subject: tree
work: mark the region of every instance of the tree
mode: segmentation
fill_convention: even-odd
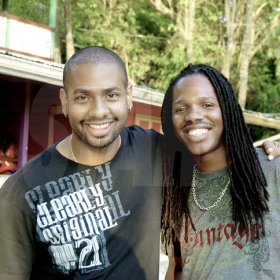
[[[253,0],[247,0],[246,13],[246,21],[241,50],[240,55],[239,83],[239,102],[241,107],[244,108],[246,103],[247,90],[248,80],[248,72],[251,54],[252,50],[253,36],[253,24],[254,26],[253,19]]]
[[[8,9],[8,2],[10,1],[6,0],[3,0],[2,3],[2,9],[3,11],[7,11]]]
[[[27,0],[23,1],[13,0],[8,0],[8,9],[9,13],[19,16],[26,19],[30,19],[30,20],[46,25],[50,24],[49,23],[49,18],[50,0]]]
[[[75,52],[73,35],[72,26],[72,8],[73,0],[63,0],[63,4],[65,19],[66,33],[65,37],[66,41],[66,59],[68,60],[74,53]]]
[[[169,16],[174,22],[178,31],[179,36],[181,37],[186,49],[186,53],[185,58],[186,62],[191,62],[193,58],[193,47],[195,19],[195,14],[196,0],[168,0],[166,6],[162,0],[150,0],[150,3],[159,11],[165,15]]]
[[[267,44],[277,28],[279,28],[279,13],[275,12],[275,7],[273,1],[262,3],[254,10],[254,5],[253,0],[247,0],[245,28],[243,35],[243,39],[240,53],[239,58],[239,85],[238,96],[239,102],[242,108],[245,108],[247,95],[248,86],[249,68],[250,62],[256,53],[261,50],[264,45]],[[258,28],[255,27],[258,23]]]
[[[61,55],[61,46],[60,33],[61,35],[60,28],[60,20],[61,16],[60,15],[61,7],[57,5],[56,6],[55,26],[56,28],[55,36],[54,53],[54,61],[58,63],[60,63],[62,62]]]
[[[236,50],[236,44],[238,41],[240,34],[242,19],[245,2],[244,0],[224,0],[224,17],[223,21],[225,22],[226,30],[226,42],[224,60],[223,58],[222,72],[226,77],[230,78],[232,64]]]
[[[277,59],[267,55],[270,46],[266,46],[262,52],[258,52],[251,61],[249,81],[250,87],[248,92],[247,103],[247,107],[254,111],[258,112],[274,114],[279,116],[280,98],[280,77],[276,76]],[[270,129],[262,127],[253,126],[249,126],[251,137],[252,135],[253,140],[258,140],[272,135],[279,134],[280,130]]]

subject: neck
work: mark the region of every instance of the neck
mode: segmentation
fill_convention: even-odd
[[[210,154],[202,155],[199,156],[195,155],[194,157],[197,167],[197,169],[203,172],[213,172],[218,170],[227,166],[228,164],[226,156],[225,150],[222,151],[214,152]]]
[[[121,137],[119,136],[109,145],[105,147],[101,148],[98,148],[92,147],[82,141],[76,136],[72,134],[69,139],[69,145],[71,149],[71,153],[72,159],[77,162],[86,165],[97,165],[102,164],[111,160],[116,154],[121,144]]]

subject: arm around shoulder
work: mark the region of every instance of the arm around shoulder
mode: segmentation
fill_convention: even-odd
[[[267,153],[269,161],[270,160],[272,160],[280,156],[280,142],[272,141],[268,141],[268,140],[263,142],[262,146],[266,153]]]

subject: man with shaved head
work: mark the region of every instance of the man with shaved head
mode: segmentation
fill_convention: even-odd
[[[107,49],[99,47],[89,47],[81,50],[72,56],[65,66],[63,76],[64,87],[60,91],[60,98],[64,115],[68,118],[72,129],[72,134],[43,152],[31,160],[20,170],[7,180],[0,193],[0,220],[2,224],[0,232],[0,280],[46,279],[158,279],[159,269],[159,242],[161,204],[161,163],[159,149],[159,135],[153,131],[146,131],[136,126],[125,128],[127,115],[132,106],[132,87],[128,82],[125,65],[118,55]]]

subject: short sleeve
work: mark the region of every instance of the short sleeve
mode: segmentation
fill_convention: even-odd
[[[29,279],[29,276],[32,269],[34,250],[34,242],[32,229],[33,220],[15,205],[6,199],[4,194],[1,191],[0,200],[0,222],[1,226],[0,231],[0,280],[14,280]]]

